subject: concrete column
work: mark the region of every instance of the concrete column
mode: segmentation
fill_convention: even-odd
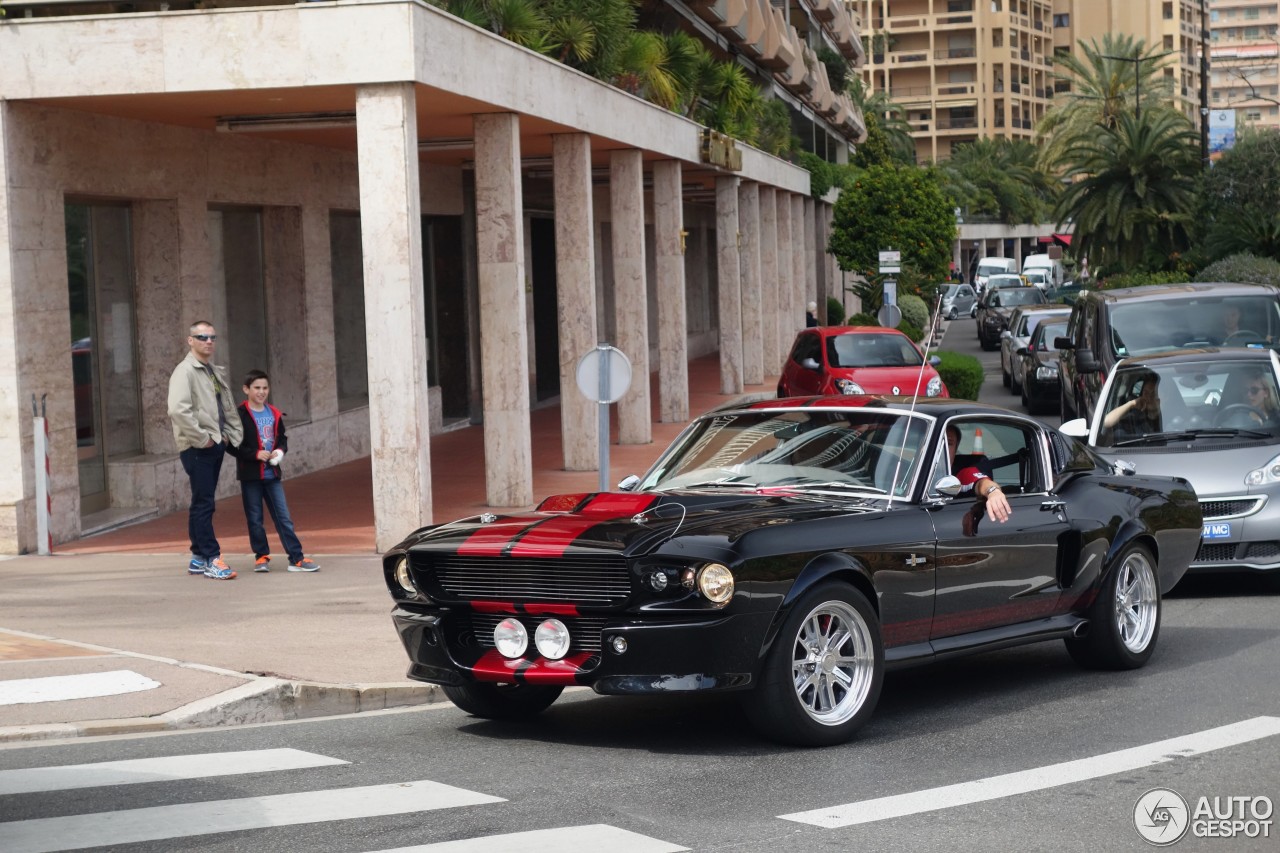
[[[792,277],[793,308],[790,316],[794,322],[793,330],[805,326],[806,304],[811,298],[808,294],[806,272],[809,241],[804,216],[804,197],[798,194],[791,194],[791,218],[793,252],[792,253],[793,270]]]
[[[721,388],[722,394],[737,394],[743,391],[742,307],[739,252],[738,178],[729,176],[716,177],[716,215],[717,271],[719,318],[719,341]]]
[[[820,323],[825,325],[826,319],[825,300],[818,286],[817,270],[818,246],[819,240],[816,226],[815,203],[811,196],[805,196],[803,200],[803,209],[806,237],[804,244],[805,261],[806,301],[813,300],[817,305],[816,315]]]
[[[273,386],[272,395],[274,405],[291,415],[294,423],[311,420],[307,357],[307,317],[311,308],[307,300],[301,207],[270,206],[263,210],[263,278],[267,319],[272,328],[268,343],[273,385],[278,383],[279,397]]]
[[[357,137],[369,383],[370,438],[376,547],[383,551],[417,528],[432,522],[427,366],[424,333],[424,304],[415,90],[410,82],[361,86],[356,93]]]
[[[562,444],[565,469],[571,471],[597,471],[599,450],[596,404],[577,391],[576,368],[579,359],[598,344],[595,278],[595,253],[590,136],[586,134],[557,134],[552,137],[556,248],[556,276],[560,371]]]
[[[525,262],[519,128],[519,117],[510,113],[474,115],[475,147],[476,222],[480,316],[486,480],[486,500],[493,506],[523,506],[533,503],[528,355],[525,284]]]
[[[777,276],[778,286],[777,338],[783,360],[790,349],[799,323],[795,315],[794,293],[792,285],[794,267],[792,257],[794,253],[793,249],[790,193],[780,190],[775,193],[777,228]]]
[[[740,255],[742,302],[743,379],[745,385],[762,385],[764,375],[761,303],[759,185],[754,182],[743,182],[739,188],[739,214],[741,238]]]
[[[657,161],[653,167],[653,198],[655,253],[655,288],[657,296],[660,418],[663,423],[682,422],[689,420],[687,320],[684,258],[685,240],[680,160]]]
[[[1017,238],[1014,242],[1014,258],[1017,264],[1017,270],[1021,272],[1023,259],[1023,241]]]
[[[178,243],[178,205],[174,200],[136,201],[132,207],[135,252],[134,267],[137,278],[136,299],[138,376],[141,380],[143,447],[147,453],[173,453],[175,448],[171,422],[167,413],[168,381],[170,374],[181,357],[188,324],[193,320],[181,316],[180,257],[173,249]],[[227,353],[218,353],[220,363],[226,358]]]
[[[779,337],[779,304],[780,296],[778,274],[778,223],[775,187],[760,186],[758,192],[761,280],[762,358],[765,375],[772,375],[781,370],[784,355]]]
[[[962,251],[961,242],[958,237],[953,243],[952,262],[956,275],[964,271],[962,263]]]
[[[15,222],[15,190],[10,186],[12,146],[0,145],[0,554],[17,554],[35,541],[35,517],[27,497],[28,490],[34,496],[33,468],[24,457],[23,421],[30,425],[30,402],[21,400],[19,372],[19,336],[20,316],[15,257],[16,249],[12,239]],[[0,139],[7,139],[8,104],[0,100]]]
[[[610,194],[616,345],[631,360],[633,377],[629,389],[617,404],[620,444],[646,444],[652,441],[650,395],[647,278],[645,264],[645,226],[642,152],[636,149],[612,151],[610,161]]]
[[[829,265],[829,257],[826,253],[828,237],[828,220],[827,213],[828,205],[820,201],[815,201],[813,214],[814,230],[813,248],[814,252],[817,295],[821,320],[825,325],[827,316],[826,306],[827,298],[834,295],[830,282]]]

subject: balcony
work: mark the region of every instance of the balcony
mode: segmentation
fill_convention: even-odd
[[[964,130],[969,130],[976,129],[978,125],[976,117],[939,117],[936,122],[936,126],[939,131]]]
[[[947,60],[976,58],[976,47],[958,47],[934,51],[935,60]]]
[[[894,52],[890,54],[890,64],[899,65],[906,65],[918,63],[927,63],[929,60],[929,55],[927,51],[913,51],[911,52]]]

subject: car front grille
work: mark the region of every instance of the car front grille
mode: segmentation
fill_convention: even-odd
[[[1265,501],[1265,496],[1224,499],[1205,499],[1200,501],[1204,521],[1218,520],[1246,516],[1257,512]]]
[[[585,652],[595,654],[601,652],[601,634],[606,621],[604,617],[574,617],[556,616],[567,627],[571,640],[569,653]],[[493,636],[494,630],[501,621],[507,618],[517,618],[501,614],[491,614],[474,613],[470,615],[472,633],[477,645],[484,648],[495,648]],[[520,616],[520,620],[524,625],[530,638],[534,636],[537,626],[547,617],[532,617]]]
[[[462,600],[488,600],[519,603],[570,603],[589,606],[615,606],[624,603],[631,594],[630,576],[625,558],[614,553],[563,555],[552,558],[518,558],[499,556],[470,556],[413,552],[411,557],[414,574],[428,582],[425,591],[434,597]]]
[[[1221,543],[1217,544],[1201,543],[1193,563],[1260,562],[1276,561],[1280,556],[1280,541],[1260,541],[1244,543]]]

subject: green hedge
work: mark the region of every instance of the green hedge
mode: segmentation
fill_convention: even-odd
[[[902,320],[920,329],[926,329],[929,325],[929,310],[923,299],[913,294],[899,294],[898,299],[898,306],[902,312]],[[912,340],[920,340],[918,336]]]
[[[896,328],[908,337],[914,342],[919,343],[925,334],[921,328],[904,319],[899,324]]]
[[[858,313],[849,316],[845,325],[856,326],[879,326],[878,320],[875,316],[865,313]]]
[[[842,325],[844,305],[839,300],[833,297],[828,297],[826,302],[827,314],[826,325]]]
[[[978,359],[972,356],[956,352],[939,350],[935,353],[941,360],[936,369],[945,385],[951,398],[963,399],[977,401],[984,375],[982,366]]]
[[[1194,279],[1199,282],[1236,282],[1274,284],[1280,284],[1280,264],[1271,258],[1257,257],[1247,252],[1229,256],[1207,266]]]

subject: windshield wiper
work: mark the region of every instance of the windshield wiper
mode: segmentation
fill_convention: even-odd
[[[1271,433],[1247,428],[1215,427],[1217,428],[1196,429],[1189,431],[1196,437],[1206,436],[1211,437],[1229,437],[1242,436],[1254,438],[1267,438],[1272,437]]]
[[[887,490],[873,486],[843,481],[806,481],[791,484],[767,485],[760,488],[784,488],[793,487],[818,490],[823,489],[836,489],[842,491],[870,492],[876,494],[887,494]]]
[[[1137,437],[1114,442],[1112,447],[1120,447],[1141,444],[1150,441],[1193,440],[1196,436],[1195,431],[1171,431],[1145,434]]]

